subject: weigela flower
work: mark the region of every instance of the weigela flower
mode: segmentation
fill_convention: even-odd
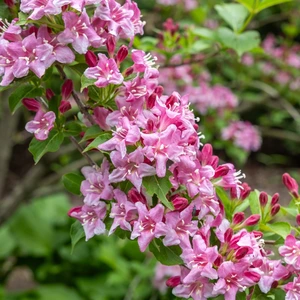
[[[55,113],[51,111],[44,113],[42,109],[40,109],[35,116],[34,119],[26,124],[25,129],[29,132],[34,134],[36,139],[39,140],[46,140],[48,137],[49,133],[54,126],[54,123],[56,118]]]
[[[38,0],[40,1],[34,0],[21,0],[20,10],[25,13],[30,13],[29,18],[30,19],[36,20],[40,19],[44,16],[51,15],[56,15],[61,13],[61,6],[55,5],[55,1],[51,0]]]
[[[283,286],[284,289],[287,293],[285,299],[286,300],[296,300],[300,299],[300,277],[298,276],[296,276],[293,280],[293,282],[290,282]]]
[[[100,53],[98,56],[99,60],[97,66],[89,68],[84,72],[84,74],[87,78],[96,79],[95,85],[98,87],[104,87],[111,83],[117,85],[122,83],[123,81],[123,77],[118,68],[114,59],[110,58],[109,60],[106,56],[106,55]]]
[[[134,63],[134,71],[137,72],[145,72],[144,77],[147,78],[158,78],[159,74],[158,70],[154,67],[155,65],[156,57],[152,57],[150,53],[146,54],[144,51],[140,50],[132,50],[132,59]]]
[[[291,234],[286,237],[285,242],[283,246],[279,247],[279,252],[281,256],[283,256],[285,262],[289,265],[293,266],[296,270],[300,270],[300,241],[296,239],[293,235],[292,236]]]

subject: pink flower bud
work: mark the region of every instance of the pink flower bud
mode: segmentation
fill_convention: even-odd
[[[284,173],[282,177],[284,185],[285,185],[288,190],[292,193],[295,198],[299,198],[298,190],[299,188],[297,183],[295,179],[291,177],[288,173]]]
[[[162,86],[157,86],[154,91],[158,96],[159,97],[161,97],[163,93],[164,89]]]
[[[66,112],[72,108],[70,102],[65,100],[62,100],[59,106],[59,110],[62,114]]]
[[[122,45],[118,51],[116,58],[117,65],[118,64],[119,64],[123,62],[127,56],[128,54],[128,50],[127,46],[123,45]]]
[[[280,204],[276,204],[272,207],[271,212],[271,216],[274,216],[279,212],[280,208]]]
[[[86,62],[89,67],[93,67],[97,66],[98,62],[98,59],[95,53],[89,50],[85,53],[85,58]]]
[[[146,101],[147,110],[148,109],[150,109],[154,107],[156,101],[157,95],[156,93],[152,93],[148,98]]]
[[[261,277],[258,273],[250,271],[247,271],[243,274],[250,279],[252,281],[257,282],[259,281]]]
[[[74,217],[72,215],[74,211],[76,213],[81,212],[82,208],[81,206],[77,206],[79,207],[74,207],[69,210],[68,215],[70,217]]]
[[[55,95],[53,91],[49,88],[47,88],[46,91],[46,97],[48,101],[52,99]]]
[[[166,281],[166,285],[171,288],[174,288],[180,284],[181,282],[180,276],[175,276],[170,278]]]
[[[180,26],[176,23],[174,23],[173,19],[169,18],[163,23],[163,26],[165,30],[170,32],[171,34],[172,35],[173,35],[178,31],[179,27]]]
[[[233,220],[233,224],[239,224],[244,221],[245,216],[244,213],[245,212],[239,212],[235,214],[234,213]]]
[[[4,3],[10,8],[12,8],[14,5],[14,1],[12,0],[4,0]]]
[[[267,193],[263,192],[261,192],[259,196],[259,199],[261,207],[265,207],[267,205],[268,201],[268,197]]]
[[[272,196],[271,203],[271,207],[272,207],[276,204],[278,203],[280,195],[278,194],[280,193],[276,193]]]
[[[112,57],[114,53],[116,45],[116,41],[114,37],[111,35],[109,35],[106,42],[106,45],[109,56]]]
[[[256,239],[259,239],[263,237],[263,233],[259,231],[254,230],[254,231],[251,232],[254,234],[254,235]]]
[[[147,204],[147,200],[146,200],[145,196],[140,193],[134,188],[132,188],[128,193],[128,199],[132,202],[134,203],[141,202],[144,204]]]
[[[165,104],[167,107],[171,107],[175,104],[173,103],[176,103],[178,99],[175,95],[172,95],[168,97],[165,103]]]
[[[296,217],[296,221],[299,227],[300,225],[300,215],[299,213]]]
[[[201,161],[203,165],[207,165],[208,162],[211,158],[213,154],[213,149],[211,145],[209,144],[205,144],[202,149],[201,154]]]
[[[243,183],[242,184],[242,189],[240,195],[240,200],[245,200],[249,195],[251,191],[251,187],[245,182]],[[237,198],[236,189],[232,189],[230,190],[231,196],[232,199],[236,199]]]
[[[227,244],[228,243],[231,241],[233,234],[233,230],[230,228],[228,228],[225,233],[224,236],[224,240]]]
[[[225,165],[221,165],[217,167],[215,171],[215,174],[213,178],[216,178],[221,177],[227,175],[229,171],[229,167]]]
[[[188,140],[188,144],[191,145],[195,145],[196,143],[199,139],[198,135],[194,134],[195,135],[191,135]]]
[[[133,73],[134,69],[132,66],[128,68],[127,68],[124,73],[124,77],[128,77],[129,76]]]
[[[62,86],[62,99],[64,100],[68,100],[71,95],[71,94],[73,90],[73,81],[69,79],[65,80],[65,81]]]
[[[222,264],[223,260],[222,256],[219,254],[217,258],[216,258],[214,262],[214,266],[218,267]]]
[[[274,281],[271,286],[272,290],[274,287],[274,289],[278,287],[278,281]]]
[[[245,257],[247,254],[249,250],[248,251],[248,247],[240,247],[235,253],[235,257],[238,261],[239,260]]]
[[[208,164],[210,165],[215,169],[216,169],[219,163],[219,158],[217,156],[213,156],[208,160]]]
[[[246,226],[251,226],[255,225],[259,222],[260,218],[260,215],[259,214],[255,214],[253,215],[252,215],[245,220],[243,224]]]
[[[37,112],[40,108],[41,106],[39,102],[33,98],[23,98],[22,100],[22,104],[30,111],[32,111]]]
[[[177,196],[175,196],[173,200],[172,198],[173,207],[174,205],[175,210],[180,211],[184,210],[188,205],[189,203],[187,199],[183,197]]]

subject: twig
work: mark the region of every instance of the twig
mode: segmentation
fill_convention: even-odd
[[[78,96],[76,92],[72,91],[72,95],[80,110],[83,114],[89,121],[92,125],[95,125],[96,123],[92,116],[89,114],[88,110],[81,100]],[[64,80],[68,79],[63,69],[60,65],[57,64],[56,67],[58,71],[63,79]]]

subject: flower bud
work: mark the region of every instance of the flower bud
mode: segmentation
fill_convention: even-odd
[[[213,178],[217,178],[227,175],[229,171],[229,167],[226,165],[221,165],[217,167],[215,171],[215,174]]]
[[[214,262],[214,266],[218,267],[222,264],[223,260],[222,256],[219,254],[217,258],[216,258]]]
[[[161,97],[163,93],[164,89],[163,87],[159,85],[159,86],[156,87],[154,91],[158,96],[159,97]]]
[[[277,282],[276,280],[272,283],[271,288],[274,289],[278,287],[278,281]]]
[[[188,144],[191,145],[195,145],[196,143],[199,139],[198,135],[196,134],[192,135],[191,135],[188,140]]]
[[[55,95],[53,91],[49,88],[47,88],[46,91],[46,97],[48,101],[52,99]]]
[[[171,288],[174,288],[180,284],[181,282],[180,276],[175,276],[170,278],[166,281],[166,285]]]
[[[218,157],[213,155],[208,161],[209,166],[210,165],[215,169],[216,169],[219,163],[219,159]]]
[[[10,8],[12,8],[14,5],[14,1],[12,0],[4,0],[4,3]]]
[[[276,193],[272,196],[271,201],[271,207],[272,207],[276,204],[277,204],[279,200],[279,195],[280,197],[279,193]]]
[[[243,224],[246,226],[251,226],[255,225],[259,222],[260,218],[260,215],[259,214],[255,214],[253,215],[252,215],[245,220]]]
[[[70,217],[74,217],[72,215],[74,212],[77,213],[81,212],[82,207],[80,206],[76,207],[74,207],[69,210],[68,215]]]
[[[127,68],[124,73],[124,77],[128,77],[129,76],[133,73],[134,69],[132,66],[128,68]]]
[[[128,54],[128,50],[127,46],[123,45],[122,45],[118,51],[116,58],[117,65],[118,64],[119,64],[123,62],[127,56]]]
[[[297,183],[295,179],[291,177],[288,173],[284,173],[282,177],[284,185],[285,185],[288,190],[292,193],[295,198],[299,198],[298,190],[299,188]]]
[[[259,199],[261,207],[265,207],[267,205],[268,201],[268,197],[267,193],[263,192],[261,192],[259,196]]]
[[[263,233],[259,231],[254,230],[254,231],[251,232],[253,233],[255,238],[258,239],[262,238],[263,237]]]
[[[235,257],[238,261],[239,260],[246,256],[249,250],[248,251],[248,247],[240,247],[235,253]]]
[[[250,271],[247,271],[243,274],[247,277],[252,281],[256,282],[260,281],[261,276],[258,273]]]
[[[147,110],[148,109],[152,109],[154,106],[156,101],[157,95],[156,93],[152,93],[148,98],[146,101]]]
[[[271,212],[271,216],[274,216],[279,212],[280,208],[280,204],[276,204],[272,207]]]
[[[148,203],[147,202],[145,196],[140,193],[134,188],[132,188],[128,193],[128,199],[132,202],[134,203],[141,202],[144,204]]]
[[[296,221],[299,227],[300,225],[300,215],[299,213],[296,217]]]
[[[176,103],[178,99],[175,95],[172,95],[168,97],[165,104],[167,107],[171,107],[175,104],[173,103]]]
[[[178,31],[179,27],[180,26],[176,23],[173,22],[175,21],[171,18],[168,18],[163,24],[163,26],[165,30],[170,32],[171,34],[172,35],[173,35]]]
[[[244,213],[245,212],[239,212],[235,214],[234,213],[233,220],[233,224],[239,224],[244,221],[245,216]]]
[[[32,111],[37,112],[40,108],[41,106],[39,102],[33,98],[23,98],[22,100],[22,104],[30,111]]]
[[[201,154],[201,160],[202,164],[206,165],[208,161],[211,157],[213,153],[213,149],[211,145],[209,144],[205,144],[202,149]]]
[[[61,89],[62,91],[62,99],[64,100],[68,100],[71,95],[71,94],[73,90],[73,81],[69,79],[67,79],[63,84]]]
[[[85,53],[85,58],[86,62],[89,67],[93,67],[97,66],[98,62],[98,59],[95,53],[89,50]]]
[[[224,240],[227,244],[228,243],[231,241],[233,234],[233,230],[230,228],[228,228],[225,233],[224,236]]]
[[[242,184],[242,188],[241,190],[239,199],[241,200],[245,200],[249,195],[251,191],[251,187],[245,182],[243,183]],[[237,198],[237,196],[236,189],[234,188],[230,190],[231,198],[233,199]]]
[[[109,35],[106,41],[106,45],[109,56],[112,57],[114,53],[116,45],[116,41],[114,37],[111,35]]]
[[[62,114],[66,112],[72,108],[70,102],[65,100],[62,100],[59,106],[59,110]]]
[[[180,211],[184,210],[188,205],[189,203],[187,199],[183,197],[177,196],[176,195],[172,201],[173,205],[175,210]]]

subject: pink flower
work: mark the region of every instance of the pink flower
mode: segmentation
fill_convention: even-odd
[[[120,72],[116,64],[115,60],[111,58],[109,60],[105,55],[100,53],[98,56],[99,60],[97,66],[89,68],[84,72],[84,74],[87,78],[96,79],[95,85],[98,87],[104,87],[111,83],[117,85],[122,83],[123,81],[123,77]]]
[[[284,246],[279,247],[279,251],[280,255],[284,257],[284,261],[289,265],[292,265],[296,270],[300,270],[300,241],[296,239],[293,235],[292,236],[291,234],[286,237],[285,241]]]
[[[54,124],[56,117],[54,112],[50,111],[46,113],[45,113],[40,109],[35,116],[33,121],[28,122],[25,127],[26,130],[31,133],[34,133],[36,139],[39,140],[46,140],[48,137],[49,133],[54,126]]]
[[[82,168],[82,172],[86,179],[86,180],[82,181],[80,191],[85,196],[84,203],[90,206],[97,205],[100,199],[109,200],[113,199],[113,189],[110,185],[109,179],[109,162],[104,158],[100,169],[96,170],[92,167],[86,167]]]
[[[86,241],[93,237],[95,235],[99,235],[104,233],[105,231],[105,225],[102,220],[103,220],[106,215],[106,204],[103,202],[98,202],[98,206],[92,206],[84,205],[81,207],[76,207],[70,210],[68,214],[71,217],[75,218],[81,222],[83,226],[85,233],[86,237]]]
[[[134,63],[134,68],[135,72],[143,72],[145,73],[144,77],[147,78],[158,78],[159,74],[158,69],[154,68],[156,59],[156,57],[152,57],[150,53],[146,54],[144,51],[140,50],[132,50],[132,59]]]
[[[40,19],[44,16],[51,15],[56,15],[61,13],[61,6],[57,6],[55,5],[53,0],[38,0],[40,1],[34,0],[21,0],[20,10],[25,13],[31,13],[29,16],[30,19],[36,20]]]
[[[284,286],[284,289],[287,293],[285,297],[285,300],[296,300],[300,299],[300,277],[298,276],[296,276],[293,280],[293,282],[290,282]]]
[[[138,238],[138,242],[141,252],[144,252],[151,241],[155,238],[157,238],[164,234],[165,230],[164,229],[164,224],[162,220],[164,213],[164,205],[158,204],[154,207],[148,211],[147,207],[139,201],[134,205],[136,205],[138,212],[138,221],[135,222],[131,236],[131,240],[132,239]]]

